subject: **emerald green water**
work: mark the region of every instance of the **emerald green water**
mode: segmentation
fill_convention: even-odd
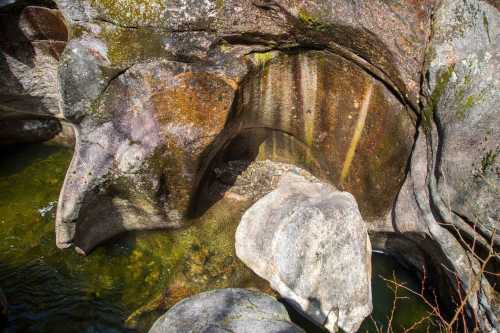
[[[245,208],[220,200],[190,227],[183,230],[131,233],[98,248],[85,258],[70,249],[62,251],[55,247],[54,222],[55,205],[72,153],[72,149],[46,144],[2,148],[0,167],[0,284],[10,304],[8,320],[0,325],[0,331],[7,332],[86,332],[90,333],[133,332],[146,332],[156,318],[181,299],[205,290],[228,287],[256,288],[272,294],[267,283],[256,276],[234,256],[234,231]],[[374,259],[373,283],[374,319],[384,325],[392,303],[392,293],[378,275],[391,277],[394,270],[399,280],[418,286],[412,274],[399,266],[389,257],[376,255]],[[425,306],[410,294],[407,299],[400,301],[396,310],[393,325],[395,331],[420,319],[426,312]],[[366,322],[361,332],[374,332],[371,322]],[[426,324],[419,326],[425,332]],[[310,332],[319,330],[310,327]]]
[[[397,281],[403,283],[415,291],[419,291],[421,287],[420,281],[416,277],[414,273],[398,264],[392,257],[383,254],[373,253],[372,258],[372,295],[374,308],[372,314],[372,318],[367,318],[358,332],[377,332],[374,321],[383,332],[387,332],[388,321],[393,307],[394,294],[393,285],[385,281],[384,278],[392,280],[395,276]],[[428,308],[420,298],[409,291],[399,288],[396,293],[398,297],[391,324],[392,332],[402,332],[410,327],[415,323],[428,315]],[[430,320],[425,320],[411,331],[413,333],[437,332],[436,328]]]

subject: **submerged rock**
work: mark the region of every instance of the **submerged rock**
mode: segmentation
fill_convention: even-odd
[[[261,199],[244,214],[236,233],[236,252],[238,257],[257,274],[270,282],[272,287],[276,290],[292,305],[304,313],[317,323],[324,326],[331,332],[336,332],[340,328],[347,332],[355,332],[372,310],[371,293],[371,247],[366,228],[354,199],[350,193],[337,191],[332,186],[321,183],[313,183],[298,175],[288,174],[283,177],[275,190]]]
[[[155,322],[149,333],[195,333],[202,332],[267,333],[303,333],[304,331],[292,323],[284,306],[271,297],[259,292],[242,289],[220,289],[213,291],[205,292],[179,302]]]

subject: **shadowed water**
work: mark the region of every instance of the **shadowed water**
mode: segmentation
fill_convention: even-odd
[[[222,200],[213,205],[201,219],[193,221],[192,226],[183,230],[131,233],[96,249],[87,257],[78,256],[72,249],[62,251],[55,248],[54,223],[55,207],[66,169],[71,159],[72,149],[46,144],[2,148],[0,170],[0,284],[10,304],[9,320],[0,324],[0,331],[5,332],[145,332],[157,317],[181,299],[209,289],[229,287],[241,287],[256,288],[272,294],[267,283],[256,276],[234,256],[234,233],[240,217],[246,207]],[[383,327],[391,308],[393,295],[379,275],[391,277],[394,270],[398,279],[418,288],[418,282],[411,273],[398,266],[390,257],[375,255],[374,260],[373,282],[374,318]],[[396,333],[400,327],[410,325],[426,314],[426,307],[416,298],[406,294],[407,299],[402,300],[396,310],[393,323]],[[367,321],[360,332],[374,332],[371,322]],[[310,326],[308,332],[320,332],[318,328]],[[298,322],[310,325],[297,317]]]

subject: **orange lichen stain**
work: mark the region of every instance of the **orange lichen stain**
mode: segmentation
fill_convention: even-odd
[[[159,91],[152,96],[152,101],[155,107],[157,118],[160,122],[164,124],[168,123],[185,124],[203,131],[202,135],[214,135],[221,131],[225,122],[233,96],[234,90],[226,81],[208,73],[201,73],[185,72],[175,76],[175,84]]]

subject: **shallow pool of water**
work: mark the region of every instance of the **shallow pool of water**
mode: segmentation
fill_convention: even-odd
[[[145,332],[157,317],[182,298],[210,289],[229,287],[241,287],[256,288],[272,294],[267,283],[256,276],[234,256],[234,233],[240,216],[247,207],[221,200],[210,208],[202,218],[194,221],[192,226],[183,230],[131,233],[96,249],[87,257],[80,256],[71,249],[60,251],[55,246],[54,223],[55,207],[66,169],[71,159],[72,149],[48,144],[37,144],[0,150],[2,161],[0,165],[0,271],[0,284],[10,304],[9,320],[0,324],[4,332]],[[393,295],[379,275],[391,277],[394,270],[398,279],[418,288],[418,282],[411,273],[398,266],[390,257],[375,255],[374,260],[373,283],[374,319],[381,326],[385,325],[391,308]],[[420,319],[426,312],[425,306],[409,293],[399,302],[395,312],[393,324],[395,331]],[[361,332],[374,332],[371,319],[364,324]],[[311,326],[309,332],[321,331]],[[425,332],[425,325],[420,325],[421,331]]]

